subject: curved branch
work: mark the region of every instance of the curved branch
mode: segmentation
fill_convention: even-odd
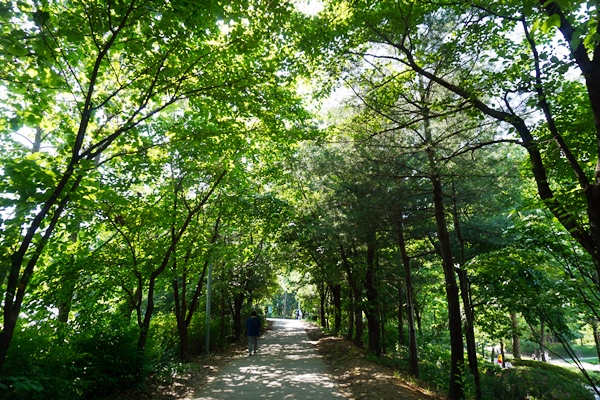
[[[535,42],[530,33],[527,23],[524,18],[521,21],[527,41],[530,46],[534,57],[535,75],[535,89],[538,96],[538,104],[542,109],[550,131],[555,141],[567,160],[579,182],[581,188],[585,192],[589,189],[590,183],[585,173],[581,167],[562,136],[559,132],[547,101],[547,97],[544,90],[541,75],[541,71],[539,59],[539,54]]]

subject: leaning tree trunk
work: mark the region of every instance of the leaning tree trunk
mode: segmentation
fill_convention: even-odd
[[[420,337],[423,333],[422,330],[422,318],[420,310],[419,305],[414,297],[413,296],[414,308],[414,314],[417,326],[417,330]]]
[[[154,310],[154,293],[158,278],[164,271],[173,258],[174,261],[177,247],[181,238],[187,230],[195,215],[202,209],[227,172],[224,170],[218,177],[202,199],[192,208],[187,207],[187,216],[179,228],[174,225],[171,226],[171,238],[170,243],[163,256],[160,266],[151,273],[148,282],[148,290],[146,300],[146,308],[143,317],[138,316],[138,322],[140,329],[140,333],[138,343],[138,351],[141,357],[144,356],[150,325]],[[176,207],[177,203],[174,201],[173,213],[180,212]],[[177,194],[175,191],[175,198]]]
[[[600,331],[598,327],[599,322],[596,320],[592,320],[590,323],[591,327],[592,325],[594,340],[595,341],[596,353],[597,353],[599,362],[600,362]]]

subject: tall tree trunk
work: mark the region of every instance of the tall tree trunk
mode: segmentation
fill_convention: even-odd
[[[540,360],[544,362],[546,362],[547,361],[546,357],[545,342],[545,323],[541,319],[540,323],[539,342]]]
[[[331,294],[333,299],[334,313],[334,320],[333,329],[334,335],[338,335],[341,328],[341,286],[338,282],[337,284],[329,284]]]
[[[464,354],[463,337],[461,320],[459,291],[456,281],[449,233],[447,229],[441,177],[433,146],[429,124],[429,110],[425,107],[422,111],[424,116],[424,129],[428,144],[427,151],[431,173],[430,177],[432,185],[435,216],[439,245],[439,249],[441,254],[444,274],[448,307],[448,324],[449,328],[451,357],[450,368],[450,379],[448,395],[448,400],[461,400],[464,396],[463,388],[460,382],[464,364]]]
[[[511,312],[511,319],[512,341],[512,347],[513,357],[518,360],[521,360],[522,357],[521,352],[520,337],[520,333],[518,327],[517,315],[516,312]]]
[[[57,306],[58,310],[57,320],[60,322],[67,323],[72,305],[72,301],[75,294],[75,288],[78,276],[78,271],[75,270],[76,262],[75,254],[70,256],[68,271],[63,277],[62,282],[62,286],[58,296]],[[73,245],[77,243],[79,228],[79,224],[77,224],[77,228],[70,234],[70,241]],[[36,131],[36,137],[34,147],[38,146],[36,151],[39,151],[39,147],[41,139],[41,130],[39,127]]]
[[[353,293],[354,305],[354,318],[356,331],[353,343],[358,347],[363,347],[362,337],[364,329],[363,324],[362,315],[363,313],[361,301],[362,294],[352,270],[352,267],[346,253],[345,249],[341,243],[340,247],[342,259],[342,263],[346,271],[347,279],[350,287]]]
[[[414,315],[415,311],[414,296],[413,291],[411,263],[406,249],[406,245],[404,235],[404,219],[401,214],[398,224],[398,243],[404,268],[404,274],[406,285],[406,301],[409,344],[409,367],[410,374],[418,378],[419,377],[418,360],[418,352],[417,339],[415,327],[415,320]]]
[[[346,337],[347,340],[351,340],[353,338],[354,332],[355,309],[354,299],[353,296],[352,290],[353,289],[349,288],[348,293],[349,302],[348,311],[348,331]]]
[[[208,259],[204,263],[202,272],[196,284],[194,292],[188,306],[187,293],[187,273],[182,274],[182,288],[180,290],[177,278],[173,280],[173,288],[176,320],[180,343],[179,359],[184,362],[191,362],[191,357],[189,345],[189,334],[188,330],[191,323],[192,317],[196,309],[201,293],[204,280],[209,262]],[[186,257],[186,262],[189,261],[189,257]]]
[[[180,344],[179,349],[179,359],[184,362],[189,362],[191,359],[189,349],[189,342],[188,327],[185,322],[185,315],[187,307],[186,293],[187,279],[187,274],[184,272],[181,282],[181,294],[180,292],[178,280],[177,278],[173,279],[173,288],[176,322]]]
[[[589,322],[593,330],[594,342],[595,342],[596,354],[597,352],[599,363],[600,361],[600,331],[598,328],[599,323],[598,320],[593,320]]]
[[[420,311],[419,305],[413,297],[414,307],[414,311],[415,319],[417,324],[417,328],[419,336],[422,336],[422,319]]]
[[[190,353],[189,338],[189,327],[192,321],[193,315],[197,309],[203,286],[209,265],[209,252],[205,256],[202,271],[194,287],[195,289],[188,301],[187,294],[188,265],[192,257],[192,250],[187,250],[183,261],[181,277],[181,288],[177,277],[173,278],[173,286],[175,313],[180,343],[179,359],[184,362],[189,362],[192,358]],[[214,224],[213,233],[209,243],[212,246],[218,238],[218,234],[220,222],[220,214],[216,219]],[[174,260],[173,265],[173,273],[177,276],[178,270],[177,264]]]
[[[83,179],[83,175],[76,175],[74,170],[79,161],[74,160],[68,166],[62,177],[37,214],[33,219],[18,248],[11,256],[6,283],[3,310],[3,325],[0,334],[0,374],[3,367],[14,332],[29,282],[33,274],[38,261],[42,254],[66,206],[70,200],[70,194],[75,192]],[[45,230],[38,242],[33,243],[43,223],[47,223]]]
[[[171,238],[170,243],[163,256],[160,266],[151,273],[148,282],[148,289],[146,301],[146,309],[142,317],[138,309],[138,324],[140,328],[140,333],[138,343],[138,350],[142,358],[144,356],[150,324],[154,310],[154,295],[156,283],[158,278],[164,271],[171,261],[176,262],[175,255],[177,246],[181,238],[186,231],[195,216],[204,206],[227,172],[224,170],[218,177],[202,199],[192,208],[187,207],[187,214],[185,219],[180,227],[171,226]],[[177,208],[177,192],[178,188],[176,188],[174,193],[173,214],[180,212]]]
[[[320,283],[322,284],[318,284],[318,286],[320,297],[320,323],[322,328],[327,328],[326,307],[326,303],[328,292],[327,287],[325,283]]]
[[[363,347],[364,345],[362,338],[364,332],[363,313],[361,304],[355,300],[354,317],[355,323],[355,335],[353,341],[354,345],[358,347]]]
[[[78,274],[71,270],[69,272],[69,273],[63,276],[61,289],[58,295],[57,306],[58,310],[57,321],[67,323],[69,318],[70,311],[72,306],[72,301],[75,294],[75,287],[77,276]],[[70,269],[75,265],[74,256],[72,256]]]
[[[380,323],[381,341],[381,350],[382,354],[387,354],[386,337],[385,324],[386,322],[382,315],[380,315],[379,319]]]
[[[460,258],[459,267],[457,271],[459,277],[460,291],[464,308],[465,322],[465,334],[467,346],[467,352],[469,365],[469,369],[474,378],[476,400],[481,400],[482,396],[480,378],[478,367],[477,350],[474,329],[474,318],[470,290],[470,285],[467,272],[464,267],[466,263],[465,244],[462,235],[462,231],[460,221],[458,203],[458,197],[454,181],[452,179],[453,219],[455,232],[459,244],[460,254]]]
[[[479,370],[478,369],[477,350],[474,331],[473,314],[470,293],[470,285],[468,279],[467,271],[462,268],[458,268],[458,273],[461,290],[461,295],[464,307],[465,321],[465,334],[467,346],[467,352],[469,365],[469,369],[474,377],[475,391],[476,399],[481,400],[482,396]]]
[[[367,246],[367,269],[365,277],[365,292],[367,300],[368,301],[364,310],[367,319],[368,327],[369,349],[372,353],[379,357],[381,354],[381,336],[379,318],[379,298],[375,283],[375,247],[374,240],[370,240]]]
[[[405,346],[406,342],[404,328],[404,310],[403,293],[402,280],[398,280],[398,294],[397,315],[398,341],[401,346]],[[407,307],[408,309],[408,304]]]
[[[597,157],[594,173],[594,179],[591,183],[588,177],[576,158],[571,152],[556,126],[546,95],[543,91],[543,85],[539,84],[540,77],[538,72],[536,86],[540,106],[544,112],[549,129],[561,152],[568,162],[578,180],[587,203],[587,212],[589,232],[585,230],[583,224],[577,224],[569,209],[563,207],[558,211],[549,206],[551,210],[566,229],[590,254],[593,258],[598,276],[600,276],[600,158]],[[540,0],[540,4],[550,17],[559,17],[560,23],[557,27],[561,32],[566,41],[571,44],[571,56],[581,71],[584,78],[592,112],[594,116],[596,140],[596,156],[600,155],[600,69],[596,57],[591,61],[590,54],[597,55],[600,50],[600,45],[594,43],[594,50],[589,54],[583,42],[572,40],[577,30],[563,11],[560,4],[553,2],[548,3]],[[557,203],[553,196],[548,181],[540,181],[536,175],[536,180],[541,199],[550,204]],[[535,43],[528,37],[530,45],[535,49]],[[544,187],[544,193],[539,187]],[[599,287],[600,282],[595,282]]]

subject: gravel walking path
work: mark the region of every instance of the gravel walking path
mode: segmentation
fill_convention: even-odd
[[[259,349],[257,354],[236,359],[230,364],[222,369],[212,382],[202,388],[202,393],[193,398],[194,400],[251,399],[267,399],[340,400],[345,398],[338,390],[337,385],[326,372],[325,365],[306,335],[304,322],[296,320],[272,319],[273,327],[264,337],[259,338]]]

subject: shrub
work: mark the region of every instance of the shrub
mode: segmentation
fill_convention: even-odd
[[[450,367],[450,353],[449,346],[437,345],[427,345],[419,349],[419,370],[421,379],[430,383],[437,387],[443,392],[449,388],[450,379],[449,375]]]
[[[83,391],[83,397],[87,399],[100,398],[123,386],[131,386],[143,380],[143,360],[137,349],[138,332],[137,328],[129,325],[123,326],[123,322],[113,320],[104,325],[97,326],[94,330],[83,333],[73,339],[73,347],[80,356],[74,361],[77,375],[75,379],[80,380]]]
[[[545,363],[526,361],[515,363],[515,368],[490,370],[481,376],[483,398],[493,400],[508,400],[533,398],[543,400],[547,399],[574,400],[593,400],[594,396],[585,387],[580,375],[567,369]]]
[[[35,323],[35,330],[30,326],[25,329],[24,325],[28,322],[22,319],[18,324],[8,352],[4,368],[5,372],[0,383],[0,398],[15,399],[71,399],[78,398],[82,392],[78,381],[74,381],[75,371],[73,363],[79,356],[69,344],[70,328],[64,324],[51,320]]]
[[[11,344],[4,368],[6,372],[0,383],[0,398],[36,400],[40,399],[49,400],[93,399],[101,397],[122,386],[133,385],[141,380],[139,373],[142,369],[142,362],[137,351],[138,329],[125,321],[108,315],[92,324],[87,324],[84,328],[75,324],[66,324],[51,320],[36,322],[35,329],[20,327]]]

